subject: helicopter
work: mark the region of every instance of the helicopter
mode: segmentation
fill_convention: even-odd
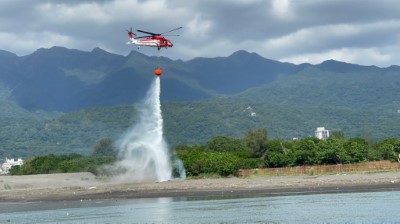
[[[141,30],[137,30],[137,31],[148,35],[138,37],[135,33],[132,32],[132,28],[129,30],[127,30],[130,41],[126,43],[129,44],[134,44],[138,46],[138,49],[142,46],[157,47],[158,51],[162,48],[166,48],[173,47],[173,46],[172,42],[168,39],[164,37],[167,36],[180,36],[178,35],[162,35],[164,34],[181,29],[183,27],[179,27],[162,33],[155,33]]]

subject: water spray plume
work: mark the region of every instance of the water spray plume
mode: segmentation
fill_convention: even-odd
[[[146,96],[144,101],[139,108],[138,120],[123,136],[117,143],[119,150],[119,160],[115,165],[115,167],[118,172],[122,172],[117,178],[126,181],[136,182],[149,181],[166,181],[172,179],[172,170],[168,146],[163,135],[163,120],[161,111],[160,94],[160,78],[156,76]],[[179,175],[184,178],[184,173]]]

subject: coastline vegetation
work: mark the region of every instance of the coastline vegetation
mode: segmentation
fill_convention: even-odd
[[[238,175],[239,169],[266,168],[287,167],[311,165],[345,164],[385,160],[398,161],[400,152],[400,139],[392,138],[377,141],[361,138],[350,138],[346,139],[343,132],[335,132],[327,141],[312,137],[289,141],[268,138],[267,130],[262,128],[254,130],[249,130],[245,136],[240,138],[235,138],[223,136],[216,136],[203,145],[180,145],[175,148],[176,154],[183,162],[188,177],[216,174],[222,176]],[[11,175],[43,174],[69,172],[91,172],[97,175],[103,175],[97,167],[115,162],[118,157],[117,151],[111,139],[106,138],[99,141],[93,148],[91,154],[86,156],[74,153],[66,155],[51,155],[35,157],[26,161],[22,166],[16,166],[11,169]]]

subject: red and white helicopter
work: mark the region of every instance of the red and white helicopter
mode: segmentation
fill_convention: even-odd
[[[138,49],[140,46],[144,46],[157,47],[159,51],[162,48],[174,47],[173,46],[172,42],[168,39],[163,36],[180,36],[178,35],[163,35],[163,34],[178,30],[182,28],[183,27],[179,27],[169,31],[161,33],[154,33],[146,31],[140,30],[136,30],[139,32],[144,33],[149,35],[137,37],[135,33],[132,32],[132,28],[129,30],[127,30],[130,41],[131,42],[127,42],[127,44],[134,44],[138,46]]]

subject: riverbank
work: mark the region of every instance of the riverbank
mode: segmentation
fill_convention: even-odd
[[[52,174],[44,175],[14,176],[0,176],[0,202],[7,202],[57,201],[64,200],[80,200],[113,199],[141,198],[164,197],[210,198],[228,196],[265,196],[299,194],[306,194],[352,192],[379,191],[400,191],[400,171],[395,172],[345,174],[314,176],[270,176],[247,178],[228,178],[206,179],[175,180],[157,183],[114,183],[109,180],[98,179],[91,173]]]

